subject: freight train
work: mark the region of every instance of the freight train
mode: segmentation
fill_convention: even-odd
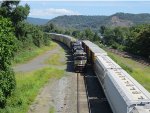
[[[78,40],[77,40],[74,38],[70,36],[59,34],[54,33],[50,33],[52,39],[55,40],[56,40],[63,43],[69,47],[72,51],[74,62],[74,71],[77,72],[84,72],[86,70],[86,66],[87,58],[86,54],[83,49],[82,44],[82,42]]]
[[[106,52],[93,43],[87,40],[85,40],[81,42],[84,50],[87,55],[87,60],[91,65],[103,89],[109,103],[113,112],[114,113],[150,113],[150,93],[133,78],[124,70],[107,55],[107,52]],[[51,33],[50,34],[53,38],[53,39],[57,40],[57,36],[59,35],[60,39],[57,41],[60,41],[67,45],[69,48],[75,41],[75,39],[70,37],[69,42],[63,41],[60,40],[69,40],[67,39],[69,36],[59,34],[55,34]]]

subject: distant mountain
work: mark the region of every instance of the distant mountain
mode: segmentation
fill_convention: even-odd
[[[60,26],[66,28],[72,28],[83,29],[88,27],[97,28],[97,25],[102,25],[104,24],[104,20],[108,17],[106,16],[90,16],[78,15],[74,15],[72,16],[59,16],[49,21],[47,24],[53,23],[57,25],[58,26]]]
[[[81,15],[67,16],[59,16],[49,21],[47,24],[53,23],[57,25],[58,26],[65,28],[74,28],[82,30],[83,29],[88,28],[92,28],[94,30],[98,30],[102,25],[107,26],[123,26],[127,27],[139,24],[148,23],[150,24],[150,14],[145,13],[141,14],[137,14],[121,13],[118,13],[114,14],[110,16],[85,16]]]
[[[36,18],[28,17],[27,20],[28,23],[35,25],[42,25],[46,24],[49,20],[50,19],[44,19]]]

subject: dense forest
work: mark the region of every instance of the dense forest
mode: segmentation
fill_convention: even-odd
[[[19,5],[19,1],[4,1],[1,3],[0,10],[0,107],[5,107],[6,101],[7,99],[12,93],[15,89],[16,85],[14,73],[11,67],[12,63],[12,61],[15,55],[19,54],[20,51],[31,49],[32,46],[40,47],[43,45],[49,45],[50,40],[48,39],[49,37],[43,31],[42,32],[38,26],[34,26],[26,22],[26,19],[30,11],[30,8],[28,4],[27,4],[24,6]]]
[[[109,26],[113,27],[117,27],[119,26],[124,27],[128,27],[140,24],[149,23],[150,23],[150,14],[137,14],[121,13],[117,13],[110,16],[85,16],[81,15],[67,16],[60,16],[55,18],[51,20],[46,24],[48,24],[52,23],[58,26],[58,27],[67,28],[75,28],[81,30],[83,30],[87,28],[87,27],[93,29],[91,30],[98,31],[100,27],[101,26],[105,26],[109,27]]]

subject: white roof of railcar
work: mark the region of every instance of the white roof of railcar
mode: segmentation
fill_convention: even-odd
[[[107,52],[106,52],[102,49],[99,47],[90,47],[90,50],[94,53],[99,53],[105,55],[107,55]]]
[[[85,43],[88,47],[99,47],[97,45],[88,40],[84,40],[81,42]]]
[[[84,40],[81,42],[85,43],[88,47],[99,47],[97,45],[88,40]]]
[[[122,69],[108,69],[108,72],[107,70],[108,75],[112,80],[112,81],[121,95],[125,101],[126,101],[127,105],[137,104],[141,104],[142,101],[143,105],[145,103],[150,102],[150,93],[145,89],[136,81],[125,71]]]
[[[100,64],[102,66],[103,66],[104,69],[108,69],[119,68],[121,69],[121,67],[116,63],[108,56],[107,56],[99,55],[101,56],[97,56],[96,58]]]
[[[83,43],[87,44],[85,45],[88,46],[90,50],[94,53],[99,53],[105,55],[107,55],[107,52],[106,52],[98,46],[90,41],[88,40],[83,40]]]

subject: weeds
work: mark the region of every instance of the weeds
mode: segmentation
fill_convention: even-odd
[[[53,68],[45,67],[47,68],[45,68],[35,71],[23,73],[16,73],[16,76],[17,86],[16,90],[13,95],[9,98],[8,99],[7,103],[6,108],[2,109],[0,109],[0,113],[26,113],[28,110],[30,105],[34,100],[39,91],[39,89],[43,87],[43,85],[49,81],[49,79],[54,78],[59,79],[64,74],[64,70],[60,70]]]

